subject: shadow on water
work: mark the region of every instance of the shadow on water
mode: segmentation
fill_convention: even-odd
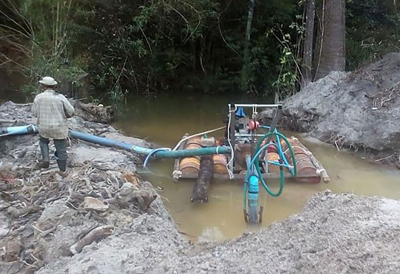
[[[246,225],[243,218],[243,181],[218,181],[214,180],[209,189],[209,202],[205,204],[193,204],[189,202],[194,181],[188,180],[180,180],[177,184],[172,181],[173,159],[150,160],[149,169],[160,176],[150,175],[144,177],[155,185],[163,188],[160,194],[163,198],[165,204],[179,226],[179,229],[195,239],[220,240],[239,236],[246,230],[251,230],[257,228]],[[332,181],[328,184],[306,184],[287,182],[283,194],[277,198],[271,197],[262,189],[259,202],[264,206],[262,227],[274,222],[283,220],[292,214],[300,212],[310,197],[317,192],[329,189],[335,192],[344,192],[370,196],[377,195],[396,199],[400,199],[400,172],[371,164],[349,153],[338,151],[334,147],[310,140],[302,140],[322,163],[330,176]],[[144,138],[163,147],[174,147],[185,133],[193,134],[223,126],[222,120],[227,116],[227,103],[252,103],[256,101],[243,98],[230,98],[214,96],[180,96],[161,96],[150,100],[145,98],[129,98],[124,114],[117,121],[114,126],[122,130],[128,135]],[[277,189],[279,181],[269,181],[272,188]],[[224,132],[218,132],[212,136],[218,137],[222,136]],[[258,101],[258,103],[272,103],[268,101]]]

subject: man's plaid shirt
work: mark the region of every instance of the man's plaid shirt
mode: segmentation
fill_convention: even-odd
[[[59,139],[63,139],[67,138],[68,134],[67,118],[73,117],[75,111],[74,108],[64,95],[57,93],[53,90],[46,90],[35,97],[32,107],[32,112],[35,117],[37,117],[37,123],[39,128],[39,132],[40,136],[47,138]]]

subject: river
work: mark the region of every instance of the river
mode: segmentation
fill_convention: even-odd
[[[193,134],[223,126],[223,121],[227,115],[227,103],[271,103],[267,100],[242,97],[230,98],[212,95],[184,95],[180,94],[173,96],[161,96],[150,98],[135,96],[128,98],[121,108],[122,111],[113,125],[127,135],[144,139],[159,146],[173,148],[185,133]],[[244,222],[243,213],[243,182],[237,180],[233,181],[222,181],[214,180],[209,190],[209,202],[205,204],[191,204],[190,198],[194,180],[180,180],[176,183],[172,181],[173,159],[150,160],[148,167],[154,173],[142,175],[148,180],[161,189],[159,192],[167,208],[175,220],[180,230],[193,241],[210,240],[219,241],[239,236],[246,230],[254,230],[260,227],[249,226]],[[331,178],[331,183],[307,184],[290,182],[286,184],[282,196],[275,198],[269,196],[265,191],[261,189],[260,202],[264,207],[262,226],[266,226],[274,222],[281,221],[293,214],[300,212],[309,198],[315,193],[328,189],[337,193],[345,192],[369,196],[382,196],[395,199],[400,199],[400,171],[372,164],[346,151],[338,151],[335,147],[310,139],[303,139],[301,135],[293,133],[308,147],[324,166]],[[24,102],[28,99],[17,92],[7,92],[0,95],[3,100],[12,100],[16,102]],[[272,181],[267,183],[277,188],[278,182]],[[223,132],[216,132],[215,137],[223,136]],[[286,131],[287,137],[292,134]]]
[[[243,216],[243,182],[237,181],[222,181],[214,180],[209,190],[209,202],[205,204],[191,204],[190,198],[194,181],[181,179],[176,183],[172,181],[173,160],[169,159],[151,160],[148,166],[153,173],[142,176],[163,190],[159,192],[166,206],[178,225],[179,229],[194,241],[210,240],[219,241],[239,236],[246,230],[253,230],[259,228],[245,224]],[[160,96],[153,98],[132,97],[127,100],[123,110],[114,126],[128,135],[144,139],[159,146],[173,148],[185,133],[193,134],[223,126],[223,119],[227,116],[227,103],[271,103],[264,100],[241,97],[233,98],[211,95],[204,95],[198,96],[181,94],[174,96]],[[400,200],[400,171],[372,164],[346,151],[338,151],[335,147],[310,139],[303,139],[301,135],[295,134],[308,147],[324,166],[331,178],[331,183],[308,184],[291,182],[286,184],[282,196],[275,198],[270,196],[262,189],[259,202],[264,206],[262,226],[266,226],[274,222],[281,221],[293,214],[300,212],[309,198],[315,193],[327,189],[339,193],[344,192],[370,196],[376,195]],[[214,137],[222,136],[224,132],[216,132]],[[276,187],[278,182],[273,181],[268,183]]]

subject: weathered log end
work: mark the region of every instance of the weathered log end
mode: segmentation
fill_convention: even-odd
[[[108,106],[98,105],[90,103],[82,103],[81,101],[75,100],[76,101],[72,101],[73,105],[75,108],[75,115],[79,116],[85,120],[92,122],[106,123],[110,123],[113,121],[114,117],[114,111],[112,107]]]
[[[199,171],[197,180],[194,186],[192,191],[191,202],[194,203],[204,203],[208,202],[208,191],[209,185],[211,181],[214,176],[214,163],[212,155],[204,155],[201,157],[200,164],[200,169]]]

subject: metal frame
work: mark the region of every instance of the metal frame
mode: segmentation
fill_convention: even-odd
[[[237,139],[241,137],[255,137],[260,137],[265,135],[261,134],[253,133],[255,134],[245,133],[237,133],[235,129],[236,119],[235,112],[238,107],[247,108],[252,108],[253,111],[259,108],[275,108],[279,111],[276,112],[271,124],[270,132],[274,130],[277,124],[281,114],[282,104],[228,104],[228,106],[230,117],[230,126],[229,131],[230,135],[229,137],[232,145],[231,149],[235,150],[234,149],[235,144]],[[235,169],[234,166],[234,162],[232,159],[228,167],[231,173],[234,174]],[[254,118],[254,111],[251,116],[247,115],[248,118],[250,119]],[[269,175],[264,178],[271,178]],[[234,180],[237,176],[235,175]]]
[[[265,135],[263,134],[252,134],[236,133],[235,128],[235,111],[236,107],[248,107],[275,108],[279,109],[283,106],[280,104],[228,104],[231,116],[231,124],[228,132],[235,132],[231,139],[232,144],[234,148],[236,137],[260,137]],[[285,172],[285,178],[292,179],[297,179],[307,181],[315,181],[315,183],[320,182],[321,176],[316,173],[312,174],[306,174],[293,176],[290,172]],[[245,174],[241,174],[237,172],[234,168],[233,163],[235,161],[231,161],[230,170],[234,176],[233,180],[245,180]],[[264,173],[263,176],[264,179],[279,179],[281,174],[270,173]],[[179,179],[197,179],[198,174],[181,174]],[[228,174],[214,174],[214,178],[220,180],[227,180],[231,179]],[[179,170],[179,160],[181,160],[176,158],[174,168],[175,171]],[[182,149],[186,142],[180,144]],[[278,117],[274,117],[275,120],[280,118]],[[275,124],[278,121],[274,121]]]

